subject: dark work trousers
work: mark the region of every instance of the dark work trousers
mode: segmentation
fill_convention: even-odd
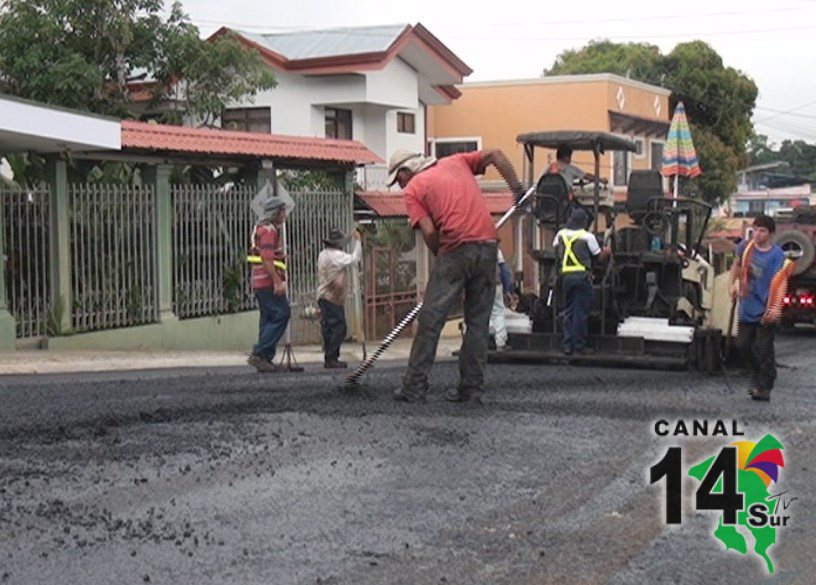
[[[437,256],[423,299],[423,306],[418,318],[418,329],[412,345],[408,368],[403,380],[403,393],[413,396],[424,396],[428,389],[428,374],[435,358],[440,334],[451,308],[464,291],[464,318],[466,329],[459,357],[460,384],[458,389],[461,395],[472,395],[482,393],[484,385],[484,371],[487,357],[489,333],[489,319],[495,294],[496,280],[497,244],[493,242],[463,244],[449,252]]]
[[[337,361],[339,357],[341,345],[346,338],[347,330],[346,319],[344,306],[329,301],[322,298],[317,301],[321,312],[321,320],[322,332],[324,343],[324,352],[325,362],[330,362]]]
[[[285,295],[275,295],[272,288],[264,288],[255,291],[260,311],[259,332],[259,339],[253,350],[253,354],[266,359],[271,362],[275,357],[276,347],[285,332],[291,313],[290,305]]]
[[[588,319],[591,311],[592,299],[592,286],[587,272],[583,271],[564,275],[562,281],[565,303],[565,308],[563,324],[563,347],[565,351],[573,351],[580,352],[585,348],[588,334]]]
[[[774,342],[777,324],[763,325],[759,323],[748,323],[740,322],[736,342],[736,346],[742,358],[744,366],[750,371],[753,384],[757,389],[768,391],[773,389],[776,376],[776,370]]]

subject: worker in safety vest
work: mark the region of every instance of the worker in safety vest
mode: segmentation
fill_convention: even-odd
[[[550,165],[548,172],[552,174],[559,174],[563,177],[569,191],[572,193],[573,182],[580,179],[589,182],[594,182],[596,178],[593,174],[585,172],[577,166],[571,164],[573,149],[565,144],[562,144],[557,147],[556,156],[556,161]],[[606,184],[607,180],[603,178],[598,178],[601,183]]]
[[[604,258],[612,252],[609,247],[601,249],[595,236],[586,230],[588,219],[586,212],[581,207],[574,207],[564,227],[556,234],[553,244],[557,252],[557,258],[565,301],[563,350],[566,355],[585,352],[588,330],[588,318],[591,310],[592,300],[591,265],[593,257]]]
[[[264,204],[264,217],[255,227],[253,231],[251,252],[247,259],[252,267],[252,285],[256,295],[260,312],[259,337],[246,362],[261,372],[274,372],[279,369],[273,363],[277,345],[284,333],[290,318],[291,310],[286,295],[286,268],[281,230],[286,217],[286,210],[284,200],[273,196]]]

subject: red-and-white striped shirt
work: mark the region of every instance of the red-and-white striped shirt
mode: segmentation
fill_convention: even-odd
[[[284,261],[283,245],[277,228],[271,224],[261,224],[256,227],[255,236],[255,241],[257,252],[265,261]],[[274,284],[273,280],[267,271],[264,264],[252,266],[252,285],[254,290],[273,288]],[[285,281],[285,271],[278,269],[277,272],[281,279]]]

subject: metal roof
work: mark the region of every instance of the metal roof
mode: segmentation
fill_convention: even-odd
[[[283,33],[260,34],[237,31],[241,35],[289,60],[298,60],[386,52],[409,26],[408,24],[362,27],[352,27]]]
[[[633,141],[605,132],[583,131],[547,131],[522,134],[517,137],[517,142],[538,147],[556,148],[560,145],[564,144],[575,150],[584,150],[593,151],[596,144],[600,146],[601,152],[612,151],[637,151],[637,146]]]

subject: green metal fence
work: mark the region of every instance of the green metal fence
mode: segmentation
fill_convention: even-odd
[[[3,227],[4,271],[8,309],[16,321],[16,338],[42,337],[48,333],[51,304],[50,269],[50,192],[46,187],[29,189],[21,188],[0,188],[0,204]]]
[[[178,318],[190,318],[249,310],[255,307],[246,261],[246,257],[255,220],[249,204],[255,196],[256,189],[244,186],[220,187],[213,185],[187,185],[172,187],[173,219],[173,309]]]
[[[154,323],[158,320],[157,286],[155,244],[155,195],[151,186],[143,187],[100,184],[93,185],[73,184],[68,188],[69,197],[72,309],[72,325],[76,333]]]

